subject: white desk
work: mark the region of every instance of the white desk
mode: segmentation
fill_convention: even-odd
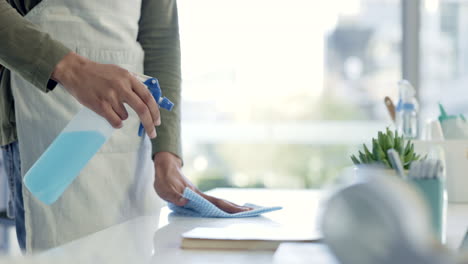
[[[210,219],[179,217],[171,216],[168,208],[163,208],[159,217],[141,217],[96,233],[73,242],[39,256],[32,256],[31,262],[37,264],[37,258],[45,263],[150,263],[178,264],[243,263],[253,263],[257,264],[274,263],[273,252],[265,251],[242,252],[236,251],[215,251],[183,250],[179,248],[180,240],[180,234],[195,227],[220,227],[236,223],[243,223],[301,228],[303,230],[313,230],[319,205],[320,191],[298,191],[270,190],[216,189],[210,194],[242,204],[246,202],[252,202],[267,206],[274,205],[284,206],[283,210],[266,214],[262,217],[237,219]],[[457,248],[468,226],[468,205],[455,204],[449,206],[448,215],[448,245],[452,248]],[[5,263],[30,263],[23,259],[4,259]],[[315,259],[314,256],[309,256],[310,263],[326,263]],[[322,245],[317,245],[317,249],[323,250]]]

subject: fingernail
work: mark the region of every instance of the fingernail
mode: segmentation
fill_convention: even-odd
[[[156,131],[154,130],[153,130],[150,135],[150,139],[151,137],[152,139],[157,137]]]
[[[157,123],[154,125],[159,126],[161,125],[161,119],[159,118],[156,122]]]
[[[177,204],[180,206],[185,206],[188,202],[188,200],[183,197],[181,197],[180,199],[179,197]]]

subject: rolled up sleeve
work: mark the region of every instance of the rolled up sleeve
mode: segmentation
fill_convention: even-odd
[[[54,88],[56,83],[50,78],[57,64],[65,55],[71,51],[61,43],[55,40],[48,34],[42,31],[35,25],[31,23],[24,18],[13,8],[5,1],[0,1],[0,64],[12,71],[20,75],[39,89],[46,92]]]
[[[162,124],[157,129],[158,137],[152,140],[153,150],[153,154],[159,152],[170,152],[176,155],[182,159],[181,134],[181,57],[178,18],[177,6],[175,0],[143,0],[138,40],[142,46],[145,52],[145,57],[144,66],[146,75],[156,77],[159,81],[164,96],[168,98],[175,103],[175,107],[171,112],[161,109],[161,114]]]

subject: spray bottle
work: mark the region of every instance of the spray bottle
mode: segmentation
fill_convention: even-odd
[[[403,80],[398,83],[399,89],[399,99],[396,110],[396,123],[397,131],[407,139],[416,139],[418,136],[418,112],[419,108],[417,100],[415,96],[416,92],[414,88],[408,80]]]
[[[24,178],[24,184],[36,198],[46,204],[53,204],[62,194],[96,153],[112,135],[115,129],[110,125],[108,121],[94,112],[84,106],[73,118],[46,150],[32,166],[26,174]],[[174,104],[162,95],[157,79],[145,75],[133,74],[137,79],[145,84],[149,88],[159,107],[171,111]],[[140,124],[138,135],[142,137],[144,130],[142,124]]]

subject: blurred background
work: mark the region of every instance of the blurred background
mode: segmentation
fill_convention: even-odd
[[[468,0],[331,0],[318,2],[309,0],[178,0],[182,47],[183,83],[183,137],[185,174],[203,190],[219,187],[317,188],[333,180],[342,168],[351,165],[349,157],[359,146],[391,123],[383,103],[384,95],[397,101],[397,82],[405,76],[417,87],[423,119],[437,116],[437,103],[442,101],[450,112],[466,113],[468,109],[468,74],[468,35],[462,33],[468,31]]]

